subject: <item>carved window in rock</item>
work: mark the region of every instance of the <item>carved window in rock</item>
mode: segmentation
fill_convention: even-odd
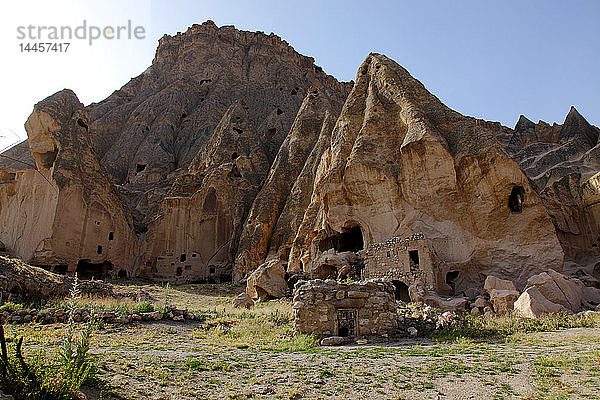
[[[509,197],[508,205],[512,213],[521,213],[523,208],[524,198],[525,192],[523,186],[514,186]]]
[[[345,337],[351,337],[356,336],[357,316],[357,310],[343,310],[339,309],[341,310],[337,310],[337,332],[338,336]]]

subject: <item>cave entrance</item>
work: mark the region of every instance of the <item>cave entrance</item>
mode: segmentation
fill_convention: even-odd
[[[107,261],[100,263],[92,263],[88,260],[80,260],[77,265],[75,272],[80,279],[103,279],[107,274],[107,273],[113,269],[113,264]]]
[[[65,275],[67,274],[68,270],[68,266],[66,265],[56,265],[53,272],[58,274]]]
[[[409,290],[408,286],[404,283],[398,280],[393,280],[392,282],[395,288],[395,298],[396,300],[400,300],[406,303],[410,302],[411,300],[409,294]]]
[[[124,270],[120,270],[118,273],[118,278],[126,278],[127,276],[127,272]]]
[[[514,186],[509,197],[508,205],[512,213],[521,213],[524,201],[524,196],[525,192],[523,186]]]
[[[453,292],[455,291],[456,281],[459,277],[460,271],[451,271],[447,273],[446,274],[445,280],[447,285],[451,287]]]
[[[325,251],[332,248],[337,252],[345,252],[347,251],[356,252],[363,249],[364,245],[362,231],[359,225],[354,225],[347,228],[342,228],[342,232],[326,238],[320,241],[319,246],[320,251]]]

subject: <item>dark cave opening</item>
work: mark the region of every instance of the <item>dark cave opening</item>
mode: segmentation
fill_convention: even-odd
[[[409,255],[411,266],[413,265],[417,267],[419,266],[419,254],[418,250],[410,250],[409,253]]]
[[[362,231],[359,225],[354,225],[348,228],[343,228],[341,233],[337,233],[324,239],[319,242],[319,247],[320,251],[325,251],[332,248],[337,252],[345,252],[347,251],[356,252],[364,248],[364,245]]]
[[[216,212],[217,208],[217,203],[216,192],[214,188],[210,188],[209,192],[208,193],[205,198],[203,205],[203,212],[206,213],[212,213]]]
[[[65,275],[67,274],[68,270],[68,266],[66,265],[56,265],[53,272],[58,274]]]
[[[451,271],[447,273],[446,272],[445,280],[447,285],[451,287],[454,292],[455,287],[456,281],[460,275],[460,271]]]
[[[109,271],[113,269],[113,264],[107,261],[100,263],[92,263],[88,260],[80,260],[77,265],[75,272],[80,279],[103,279]]]
[[[521,213],[522,211],[524,200],[524,196],[525,192],[523,186],[514,186],[509,197],[508,205],[512,213]]]
[[[409,287],[404,283],[398,280],[393,280],[392,283],[395,287],[395,298],[396,300],[400,300],[406,303],[410,302],[409,289]]]
[[[86,129],[86,130],[88,129],[88,125],[80,118],[78,119],[77,120],[77,124],[82,127]]]

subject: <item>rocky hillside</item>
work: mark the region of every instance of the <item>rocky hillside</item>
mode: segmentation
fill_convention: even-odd
[[[398,64],[384,56],[372,53],[358,69],[356,82],[339,82],[274,34],[241,31],[229,26],[218,27],[209,21],[178,34],[161,38],[152,66],[104,100],[83,108],[72,91],[61,91],[38,104],[26,125],[30,141],[7,151],[0,162],[0,238],[13,254],[57,272],[81,272],[92,275],[132,275],[176,282],[242,280],[267,260],[280,271],[309,273],[329,253],[357,252],[393,237],[407,237],[419,233],[428,262],[411,266],[411,281],[421,276],[429,288],[447,293],[479,283],[491,272],[521,283],[538,271],[563,268],[563,259],[585,264],[598,257],[599,220],[598,130],[572,109],[563,125],[535,124],[522,117],[515,129],[461,115],[445,106]]]
[[[509,154],[516,160],[532,182],[535,189],[540,195],[556,229],[567,258],[584,262],[597,262],[600,242],[600,198],[599,194],[600,180],[598,173],[600,169],[600,129],[591,125],[572,106],[562,125],[556,124],[550,125],[540,120],[537,124],[521,116],[513,131],[509,130],[498,136],[505,146]]]

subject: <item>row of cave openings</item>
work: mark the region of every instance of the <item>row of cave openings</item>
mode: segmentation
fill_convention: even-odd
[[[78,278],[84,280],[89,280],[93,279],[98,280],[103,279],[112,274],[114,267],[112,263],[108,261],[106,261],[99,263],[93,263],[89,260],[83,259],[78,261],[75,271]],[[67,265],[57,265],[53,267],[46,265],[37,265],[46,270],[62,275],[66,275],[69,271]],[[122,269],[115,275],[119,278],[125,278],[129,275]]]

